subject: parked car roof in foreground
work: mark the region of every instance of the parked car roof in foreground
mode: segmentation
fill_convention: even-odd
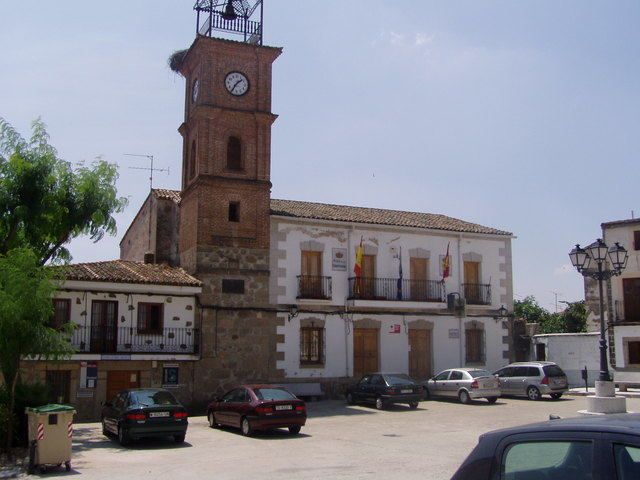
[[[586,416],[553,420],[492,431],[480,436],[478,443],[453,476],[451,480],[487,480],[496,478],[507,479],[544,479],[583,480],[587,479],[600,480],[615,478],[624,480],[640,478],[640,414],[612,414],[599,416]]]
[[[525,425],[492,431],[484,435],[495,434],[499,434],[503,436],[510,433],[520,433],[544,431],[544,432],[553,431],[604,431],[612,433],[623,433],[636,432],[640,435],[640,413],[624,413],[620,414],[596,415],[589,415],[572,418],[564,418]]]

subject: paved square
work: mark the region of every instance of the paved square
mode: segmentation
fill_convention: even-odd
[[[444,401],[423,401],[417,411],[399,405],[385,412],[362,406],[347,407],[343,401],[322,401],[308,404],[309,416],[307,425],[298,436],[291,436],[285,431],[245,438],[236,430],[215,430],[208,427],[205,417],[191,417],[186,443],[177,447],[171,439],[153,439],[137,442],[130,448],[121,448],[115,440],[102,437],[99,424],[77,424],[74,436],[73,468],[87,480],[100,479],[151,478],[158,479],[198,478],[261,479],[284,478],[306,479],[347,478],[399,478],[448,479],[474,446],[480,434],[498,428],[546,420],[551,413],[565,417],[576,416],[578,410],[585,408],[584,397],[564,397],[559,401],[545,400],[534,402],[522,399],[500,399],[494,406],[481,401],[468,406]],[[628,410],[640,411],[640,399],[628,399]]]

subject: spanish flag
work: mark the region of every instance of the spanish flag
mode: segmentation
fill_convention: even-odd
[[[442,280],[444,283],[444,280],[450,276],[450,262],[449,245],[450,245],[448,242],[446,254],[442,262]]]
[[[360,293],[361,289],[360,286],[361,280],[362,262],[364,250],[363,247],[363,237],[362,237],[359,245],[356,249],[355,259],[354,272],[356,277],[355,286],[355,293]]]

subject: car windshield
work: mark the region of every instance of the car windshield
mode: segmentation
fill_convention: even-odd
[[[472,378],[476,378],[488,376],[492,376],[491,373],[485,370],[471,370],[473,371],[468,371],[468,374],[471,375]]]
[[[142,406],[169,406],[180,405],[175,398],[170,392],[161,390],[145,390],[143,391],[138,391],[132,392],[132,402]]]
[[[404,374],[385,374],[383,376],[388,385],[413,385],[414,381],[411,378]]]
[[[548,365],[543,367],[544,374],[550,377],[554,377],[565,376],[565,374],[561,368],[556,365]]]
[[[297,398],[287,391],[283,389],[273,388],[259,388],[254,390],[255,394],[259,400],[292,400]]]

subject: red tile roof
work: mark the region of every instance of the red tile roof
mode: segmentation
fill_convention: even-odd
[[[512,236],[511,232],[501,230],[453,218],[447,215],[349,206],[289,200],[271,199],[271,215],[290,217],[335,221],[351,223],[370,224],[420,228],[467,233],[473,233]],[[160,198],[170,199],[179,204],[180,198],[180,191],[155,189],[154,194]]]
[[[146,264],[142,262],[119,260],[64,265],[51,267],[55,270],[61,272],[65,280],[145,284],[185,286],[198,287],[202,285],[200,281],[188,274],[181,268],[160,264]]]

